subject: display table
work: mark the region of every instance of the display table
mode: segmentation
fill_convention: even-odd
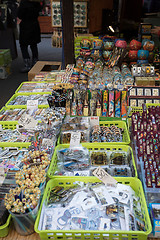
[[[22,236],[18,234],[15,230],[13,226],[11,226],[11,228],[7,237],[1,238],[0,239],[7,240],[11,240],[9,239],[16,240],[34,240],[32,239],[36,240],[40,240],[39,234],[35,233],[27,236]]]

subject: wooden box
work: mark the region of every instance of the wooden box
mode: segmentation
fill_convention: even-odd
[[[48,73],[54,70],[60,71],[61,69],[61,62],[45,61],[38,61],[32,68],[28,73],[28,81],[30,81],[34,80],[35,75],[42,73]]]

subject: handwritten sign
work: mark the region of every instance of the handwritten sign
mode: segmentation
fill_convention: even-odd
[[[42,145],[45,146],[53,146],[53,141],[51,139],[47,138],[43,138]]]
[[[19,123],[19,127],[21,127],[25,129],[34,129],[36,126],[38,122],[37,120],[36,120],[28,114],[23,114],[19,120],[18,123]]]
[[[106,171],[99,166],[100,167],[96,168],[93,172],[94,177],[95,176],[103,182],[103,183],[111,185],[112,184],[116,184],[117,182],[113,177],[109,175]]]
[[[38,100],[27,100],[27,109],[37,109],[38,107]]]
[[[99,117],[97,116],[91,116],[90,119],[90,123],[91,127],[96,126],[94,125],[99,125]]]
[[[3,184],[5,177],[5,172],[3,167],[0,167],[0,185]]]
[[[70,147],[78,146],[80,143],[81,136],[81,132],[72,132],[71,135],[70,143]]]

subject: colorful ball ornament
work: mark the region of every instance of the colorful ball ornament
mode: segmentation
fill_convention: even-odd
[[[130,42],[129,47],[130,45],[130,50],[139,50],[141,47],[141,42],[138,41],[134,39]]]
[[[147,50],[138,50],[138,54],[137,52],[138,58],[140,60],[144,60],[148,59],[149,55],[149,51]]]

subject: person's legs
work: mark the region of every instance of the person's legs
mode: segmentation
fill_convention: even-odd
[[[32,53],[32,67],[38,60],[38,49],[37,44],[31,44],[30,46]]]
[[[22,55],[24,62],[24,66],[20,71],[23,73],[27,73],[30,69],[31,68],[30,63],[30,57],[28,51],[28,45],[22,44],[20,44],[20,48],[21,48]]]

